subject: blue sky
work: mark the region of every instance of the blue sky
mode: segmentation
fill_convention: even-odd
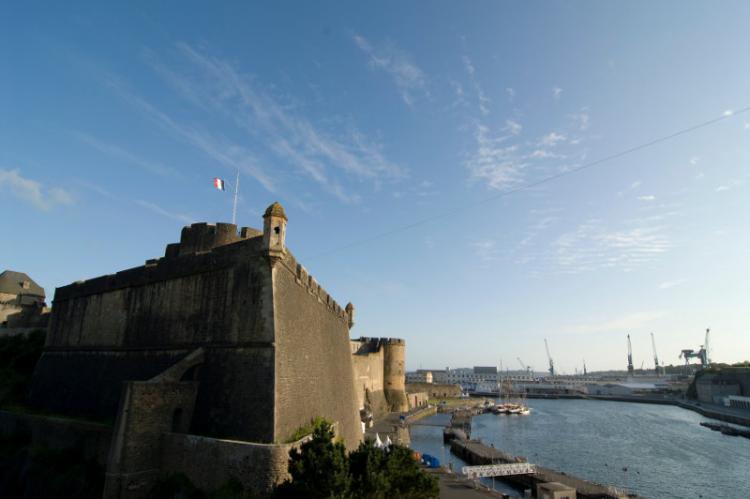
[[[280,200],[289,215],[288,246],[340,304],[351,300],[359,311],[353,335],[406,337],[409,368],[484,365],[517,366],[516,356],[541,371],[546,366],[543,339],[547,337],[559,370],[571,372],[585,360],[589,369],[625,368],[625,334],[632,334],[636,366],[652,364],[649,332],[655,332],[660,358],[678,364],[679,349],[701,345],[705,328],[712,327],[712,358],[732,362],[750,358],[750,264],[747,259],[750,167],[750,95],[748,3],[724,1],[720,7],[699,2],[487,2],[350,4],[345,2],[248,4],[131,3],[127,6],[39,4],[6,2],[0,20],[0,223],[0,267],[26,271],[52,294],[56,286],[138,265],[178,239],[181,227],[192,221],[230,221],[231,195],[214,190],[210,179],[242,173],[238,223],[259,228],[264,206]],[[720,116],[714,124],[580,171],[579,167]],[[565,175],[527,190],[522,187],[561,173]]]

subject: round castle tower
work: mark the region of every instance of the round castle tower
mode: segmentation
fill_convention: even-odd
[[[389,338],[385,340],[383,347],[384,361],[384,388],[386,399],[390,406],[392,411],[400,412],[408,410],[408,403],[405,388],[405,356],[406,344],[404,339]]]

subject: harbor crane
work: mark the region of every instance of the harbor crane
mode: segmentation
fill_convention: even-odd
[[[680,354],[679,358],[684,358],[686,368],[688,367],[691,358],[698,358],[703,368],[710,366],[709,347],[709,337],[710,329],[706,329],[706,331],[704,343],[697,352],[692,349],[683,349]]]
[[[627,365],[628,376],[633,376],[634,372],[633,360],[632,355],[632,348],[630,336],[628,333],[627,338],[627,346],[628,354],[627,353],[628,360],[628,367]]]
[[[524,362],[519,358],[521,357],[517,357],[517,359],[523,370],[530,376],[532,372],[532,368],[529,366],[524,364]]]
[[[660,366],[659,363],[658,356],[655,343],[654,333],[652,331],[650,334],[651,336],[652,348],[654,360],[654,366],[656,375],[658,376],[663,373],[663,366]]]
[[[547,339],[545,338],[544,340],[545,344],[545,348],[548,359],[549,364],[549,368],[548,370],[551,376],[555,377],[555,372],[553,360],[551,356],[549,351]]]

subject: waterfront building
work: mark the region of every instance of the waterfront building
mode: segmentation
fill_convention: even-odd
[[[537,485],[537,499],[576,499],[577,496],[576,489],[558,482],[548,482],[546,483],[541,483]]]
[[[37,327],[46,327],[47,312],[44,289],[25,273],[11,270],[5,270],[0,275],[0,327],[14,328]]]
[[[729,395],[724,400],[724,405],[727,407],[746,409],[750,410],[750,397],[734,395]]]

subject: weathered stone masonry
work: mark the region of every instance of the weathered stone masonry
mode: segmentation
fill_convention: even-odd
[[[375,356],[351,355],[349,333],[355,308],[350,304],[343,310],[291,254],[285,245],[287,216],[277,202],[265,210],[263,231],[226,224],[194,224],[183,229],[179,243],[168,244],[163,258],[148,260],[144,266],[57,288],[45,348],[35,371],[29,402],[38,409],[69,415],[114,420],[114,427],[107,465],[105,498],[141,498],[161,474],[174,470],[194,474],[198,486],[209,488],[230,469],[242,475],[234,477],[260,493],[286,476],[285,464],[291,435],[317,415],[332,420],[348,448],[353,448],[363,439],[358,411],[361,406],[352,359],[381,367],[367,374],[377,378],[364,383],[376,388],[384,410],[406,410],[403,369],[404,340],[361,340],[375,346]],[[190,465],[199,449],[212,452],[213,459],[203,458],[200,469]]]

